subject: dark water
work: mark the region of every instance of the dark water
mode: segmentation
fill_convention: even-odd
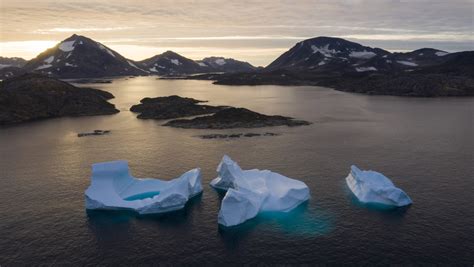
[[[356,95],[318,87],[280,87],[276,86],[242,87],[217,86],[205,81],[166,81],[145,77],[93,85],[111,92],[116,96],[114,102],[122,112],[116,115],[82,118],[65,118],[36,122],[0,130],[0,265],[62,264],[129,264],[268,263],[272,264],[299,263],[404,264],[411,263],[458,264],[470,266],[474,263],[474,206],[473,155],[474,147],[473,98],[427,99]],[[117,159],[128,159],[134,176],[172,178],[193,167],[202,167],[204,194],[190,202],[185,210],[161,216],[143,216],[122,212],[85,212],[83,193],[89,183],[91,163]],[[218,229],[217,218],[221,196],[207,185],[216,176],[215,169],[223,154],[228,154],[246,168],[270,169],[303,181],[310,187],[312,199],[288,214],[266,213],[234,229]],[[193,136],[210,133],[249,132],[236,129],[220,131],[175,129],[159,126],[163,122],[138,120],[127,109],[145,96],[162,96],[172,94],[209,100],[211,104],[240,106],[264,113],[286,115],[315,122],[310,126],[294,128],[280,127],[254,130],[250,132],[277,132],[281,136],[245,138],[233,140],[203,140]],[[406,210],[380,211],[361,206],[352,197],[343,182],[351,164],[383,172],[410,195],[415,204]],[[113,130],[109,135],[78,138],[75,134],[96,129]]]

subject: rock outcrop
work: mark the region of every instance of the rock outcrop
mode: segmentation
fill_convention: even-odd
[[[34,120],[52,118],[67,116],[82,116],[105,115],[114,114],[119,112],[114,105],[106,101],[114,97],[111,93],[95,89],[87,88],[79,88],[62,81],[36,74],[24,74],[24,75],[5,80],[0,85],[0,125],[5,125],[25,122]]]

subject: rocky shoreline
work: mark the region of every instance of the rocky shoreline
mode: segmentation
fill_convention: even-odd
[[[424,73],[420,72],[388,74],[382,73],[366,74],[362,73],[328,74],[301,72],[298,73],[282,70],[270,72],[248,73],[222,74],[206,74],[183,77],[181,79],[209,80],[218,85],[232,85],[236,86],[247,85],[255,86],[260,85],[304,86],[319,86],[331,88],[339,91],[359,93],[374,95],[387,95],[417,97],[438,97],[461,96],[474,96],[474,78],[470,76],[458,75],[451,75],[440,73]]]
[[[119,112],[114,105],[106,101],[115,97],[109,92],[96,89],[76,87],[68,83],[55,79],[36,74],[26,74],[20,76],[5,80],[0,85],[0,125],[7,125],[36,120],[69,116],[72,117],[83,116],[106,115],[114,114]]]
[[[312,123],[301,120],[296,120],[290,117],[286,117],[277,115],[266,115],[251,111],[244,108],[232,108],[234,107],[221,110],[212,115],[208,116],[197,117],[192,119],[178,119],[169,121],[163,125],[178,128],[209,129],[220,129],[243,128],[254,128],[278,126],[288,126],[290,127],[308,125]]]
[[[266,133],[238,133],[220,134],[217,133],[213,134],[198,135],[197,137],[201,138],[202,139],[234,139],[244,137],[257,137],[266,136],[264,137],[271,136],[278,136],[281,134],[269,132],[264,132]]]
[[[143,119],[155,119],[159,120],[164,119],[173,119],[177,118],[201,115],[214,113],[225,108],[224,106],[217,106],[201,105],[200,103],[208,102],[191,98],[185,98],[175,95],[171,96],[151,98],[143,98],[140,104],[134,105],[130,108],[130,111],[140,114],[136,118]]]

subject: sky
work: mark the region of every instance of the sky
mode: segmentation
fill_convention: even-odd
[[[270,0],[252,1],[240,0],[236,1],[212,0],[187,1],[147,0],[0,0],[0,56],[31,58],[75,33],[86,36],[102,43],[132,60],[142,60],[170,49],[188,58],[199,59],[209,56],[222,56],[247,61],[255,65],[265,66],[299,41],[318,36],[332,36],[345,38],[365,45],[379,47],[392,51],[407,51],[425,47],[431,47],[452,52],[457,51],[474,50],[474,0],[350,0],[288,1]]]

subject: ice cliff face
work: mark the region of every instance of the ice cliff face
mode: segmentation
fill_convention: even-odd
[[[353,165],[349,174],[346,178],[346,182],[348,186],[360,202],[370,204],[381,204],[389,206],[400,207],[409,205],[413,202],[404,191],[396,187],[387,177],[380,173],[373,171],[363,171]]]
[[[147,178],[145,179],[137,179],[130,175],[127,161],[112,161],[110,162],[97,163],[92,165],[92,171],[91,184],[85,192],[86,206],[87,209],[116,210],[122,209],[133,210],[141,214],[161,213],[176,210],[183,208],[188,200],[202,192],[201,178],[200,169],[194,169],[187,172],[175,179],[167,181]]]
[[[233,161],[230,157],[224,156],[217,169],[218,177],[211,182],[211,186],[218,189],[228,190],[222,202],[218,217],[218,223],[224,226],[232,226],[240,224],[256,216],[259,212],[270,211],[277,211],[286,212],[291,210],[310,198],[309,189],[304,183],[267,170],[242,170],[237,163]]]

